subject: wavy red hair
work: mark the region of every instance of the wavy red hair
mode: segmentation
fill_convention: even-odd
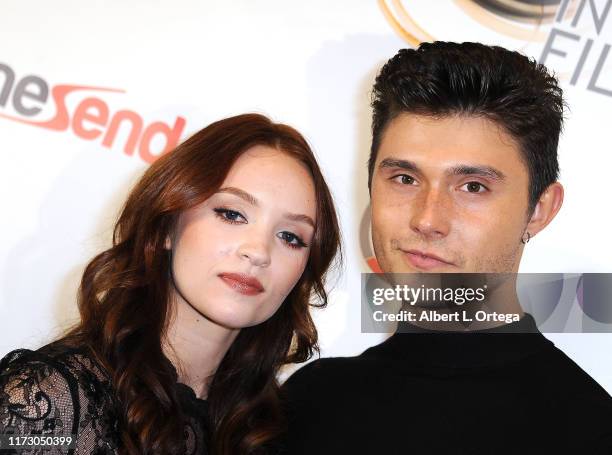
[[[109,371],[120,407],[123,451],[130,454],[156,454],[181,453],[183,449],[181,415],[174,386],[177,380],[175,370],[163,353],[162,346],[171,312],[170,299],[172,289],[170,252],[164,248],[165,239],[174,230],[180,213],[205,201],[219,188],[236,159],[254,145],[267,145],[288,154],[305,165],[313,179],[316,195],[316,226],[305,270],[294,288],[273,316],[259,325],[242,329],[217,369],[208,392],[210,416],[210,445],[213,454],[258,453],[270,445],[284,428],[276,373],[284,363],[306,361],[317,348],[317,332],[310,315],[310,306],[325,306],[328,300],[323,281],[335,259],[341,258],[339,227],[331,195],[313,154],[304,138],[294,129],[257,114],[245,114],[218,121],[201,130],[151,165],[129,195],[114,229],[112,247],[93,258],[85,268],[78,294],[80,322],[59,341],[86,347]]]

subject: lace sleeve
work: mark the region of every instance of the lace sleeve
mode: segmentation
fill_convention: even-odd
[[[72,437],[76,444],[71,450],[66,447],[32,446],[26,450],[6,448],[6,444],[0,450],[0,454],[18,453],[23,454],[116,454],[112,430],[115,423],[109,407],[104,405],[108,400],[95,375],[85,368],[76,369],[78,357],[71,357],[71,362],[63,361],[32,351],[22,349],[10,352],[0,363],[0,435],[25,436],[57,436]]]

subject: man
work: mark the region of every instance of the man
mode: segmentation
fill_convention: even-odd
[[[517,272],[525,244],[549,224],[562,205],[563,189],[558,181],[557,146],[563,118],[562,90],[544,67],[515,52],[478,43],[425,43],[415,50],[402,49],[379,72],[373,90],[373,134],[369,168],[373,247],[381,270],[387,273],[410,272]],[[521,320],[478,333],[438,332],[404,323],[410,333],[399,333],[356,357],[319,359],[297,371],[284,385],[289,413],[288,454],[501,454],[612,453],[612,397],[538,331],[531,315],[523,314]]]

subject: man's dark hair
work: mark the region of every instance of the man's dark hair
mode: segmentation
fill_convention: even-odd
[[[372,142],[368,168],[368,187],[370,191],[375,162],[383,133],[389,122],[402,113],[408,113],[438,117],[453,115],[464,115],[484,117],[503,127],[520,146],[523,159],[529,170],[529,211],[532,211],[544,190],[558,178],[557,146],[563,123],[563,102],[562,91],[555,76],[547,71],[546,67],[519,53],[496,46],[489,46],[478,43],[437,42],[423,43],[416,49],[402,49],[384,65],[376,78],[372,95],[373,118],[372,125]]]

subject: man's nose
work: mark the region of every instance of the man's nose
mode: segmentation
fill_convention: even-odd
[[[432,240],[445,237],[448,233],[450,228],[450,219],[452,211],[452,206],[449,195],[445,193],[442,189],[435,187],[431,187],[422,190],[414,202],[410,224],[411,229],[422,236]]]

